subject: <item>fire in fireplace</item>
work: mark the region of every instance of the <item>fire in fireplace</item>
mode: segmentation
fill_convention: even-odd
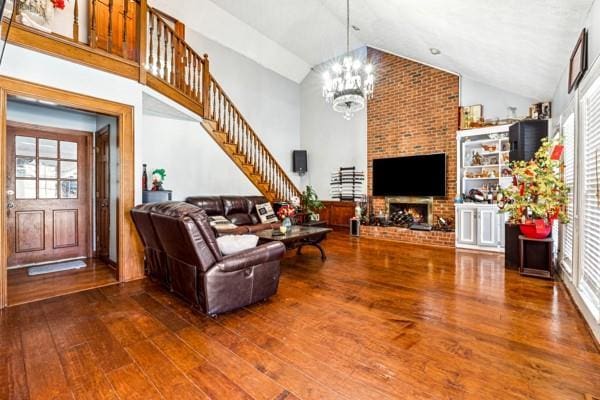
[[[388,216],[401,214],[409,217],[416,223],[423,223],[432,224],[433,217],[432,210],[433,199],[430,197],[407,197],[404,196],[400,197],[386,197],[386,212]]]

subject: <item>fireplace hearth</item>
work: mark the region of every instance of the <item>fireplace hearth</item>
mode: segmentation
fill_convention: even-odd
[[[386,214],[389,216],[402,214],[408,216],[414,220],[414,223],[426,223],[431,225],[433,222],[432,208],[433,200],[431,197],[415,197],[401,196],[399,197],[386,197],[385,201],[386,207]]]

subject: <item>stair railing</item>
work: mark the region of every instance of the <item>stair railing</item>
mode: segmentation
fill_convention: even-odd
[[[148,7],[147,31],[145,63],[143,67],[154,76],[159,78],[164,82],[182,94],[196,102],[202,105],[204,98],[205,86],[207,79],[204,75],[208,75],[208,60],[206,55],[202,56],[198,55],[153,8]]]
[[[141,56],[143,72],[139,76],[149,73],[199,105],[203,118],[216,122],[216,130],[226,135],[227,143],[235,146],[233,157],[237,157],[242,162],[244,169],[254,183],[272,195],[273,199],[286,200],[301,194],[283,169],[209,71],[208,55],[200,56],[185,42],[159,13],[151,7],[147,7],[147,19],[142,21],[146,27],[145,43],[141,42]]]
[[[287,200],[294,196],[299,196],[299,191],[272,154],[260,139],[253,129],[211,74],[208,89],[208,113],[205,117],[216,122],[217,130],[226,134],[228,142],[236,145],[236,153],[241,156],[248,165],[253,167],[253,173],[260,176],[261,181],[269,185],[269,190],[273,192],[278,200]]]

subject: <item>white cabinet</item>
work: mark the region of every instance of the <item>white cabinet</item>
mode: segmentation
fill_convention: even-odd
[[[477,208],[477,244],[480,246],[490,246],[494,247],[497,246],[497,229],[498,221],[497,214],[497,209],[487,208]]]
[[[456,228],[457,232],[457,241],[461,243],[466,244],[476,245],[477,241],[476,230],[477,232],[476,219],[476,209],[471,207],[467,208],[460,207],[462,208],[457,208]]]
[[[499,214],[497,206],[486,204],[462,204],[456,206],[456,247],[494,251],[503,251],[504,245],[504,224],[507,217],[503,214]]]

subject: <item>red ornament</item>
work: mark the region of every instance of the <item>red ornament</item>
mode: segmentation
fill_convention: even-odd
[[[54,8],[60,9],[63,10],[65,9],[65,0],[51,0],[52,3]]]

